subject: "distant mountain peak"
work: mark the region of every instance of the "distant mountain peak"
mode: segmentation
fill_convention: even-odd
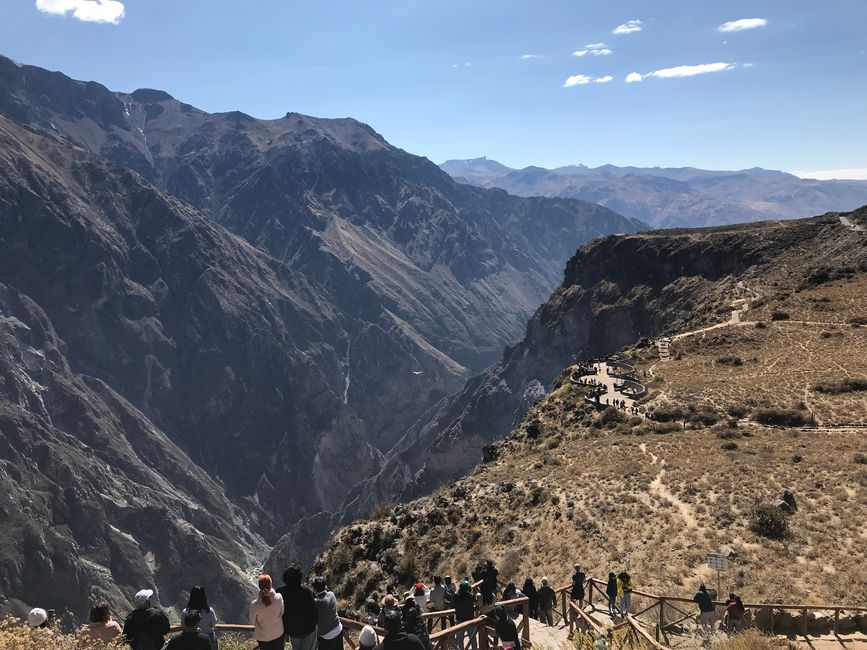
[[[130,95],[135,101],[143,103],[156,103],[166,101],[173,101],[175,98],[165,91],[147,88],[141,88],[133,91]]]

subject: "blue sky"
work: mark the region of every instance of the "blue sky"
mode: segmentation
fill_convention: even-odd
[[[721,168],[769,167],[794,171],[854,170],[837,176],[867,175],[867,0],[708,1],[704,0],[282,0],[4,0],[0,9],[0,53],[24,62],[62,71],[74,78],[96,80],[117,91],[153,86],[208,111],[242,110],[257,117],[278,117],[290,110],[325,117],[351,116],[370,124],[394,144],[436,161],[485,155],[512,166],[538,165],[549,167],[574,163]],[[723,24],[742,21],[722,31]]]

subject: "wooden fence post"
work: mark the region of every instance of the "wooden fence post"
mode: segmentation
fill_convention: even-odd
[[[802,612],[802,631],[804,636],[807,637],[808,629],[807,621],[808,609],[803,607]]]
[[[665,600],[661,597],[659,604],[660,608],[659,615],[659,627],[660,629],[664,628],[665,624],[664,608],[665,604]]]
[[[523,604],[522,610],[523,612],[522,633],[521,638],[530,641],[530,620],[529,603],[528,601]]]
[[[773,637],[774,633],[774,609],[771,605],[771,607],[769,607],[770,617],[770,633]]]
[[[839,624],[839,618],[840,610],[836,608],[835,612],[834,621],[834,634],[838,636]]]

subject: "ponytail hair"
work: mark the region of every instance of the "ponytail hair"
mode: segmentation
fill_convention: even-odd
[[[267,574],[261,574],[258,580],[259,596],[266,607],[270,605],[272,601],[270,593],[272,586],[272,578]]]

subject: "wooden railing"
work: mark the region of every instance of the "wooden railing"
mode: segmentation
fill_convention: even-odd
[[[691,597],[663,596],[633,589],[632,595],[649,602],[640,603],[636,612],[632,616],[636,623],[654,626],[656,631],[656,640],[666,637],[666,631],[688,619],[696,617],[695,604]],[[800,633],[804,636],[809,636],[809,612],[834,611],[833,634],[839,634],[840,613],[867,614],[867,607],[842,605],[817,605],[770,603],[744,603],[745,609],[753,612],[753,625],[758,624],[759,612],[767,612],[768,626],[767,632],[775,634],[775,612],[793,611],[800,615]],[[606,582],[590,578],[588,590],[592,605],[592,594],[594,589],[607,599],[605,591]],[[725,609],[726,605],[725,601],[713,601],[716,608]],[[653,617],[650,621],[639,621],[640,616]],[[673,610],[674,616],[669,615]]]

